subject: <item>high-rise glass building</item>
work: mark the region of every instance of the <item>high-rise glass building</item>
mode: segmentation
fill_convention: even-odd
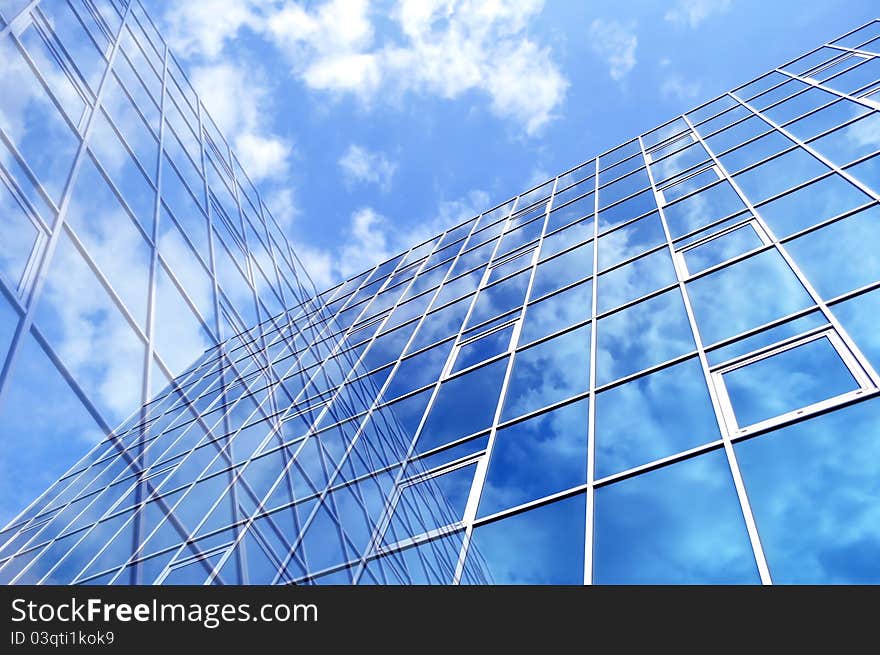
[[[315,292],[283,234],[140,4],[105,0],[47,1],[1,0],[0,5],[0,444],[0,523],[5,524],[87,450],[166,385],[206,349],[270,316],[309,310]]]
[[[259,310],[246,330],[217,331],[209,348],[170,383],[141,385],[146,402],[0,531],[0,581],[54,583],[442,583],[811,583],[880,582],[880,261],[880,22],[874,21],[477,216],[321,294],[297,296],[293,252],[281,246],[261,211],[279,289],[299,302],[272,307],[258,299],[276,287],[255,283],[255,255],[240,269]],[[26,302],[5,288],[18,327],[10,330],[18,350],[25,329],[53,366],[62,366],[67,349],[56,351]],[[217,203],[208,176],[197,215],[214,243]],[[212,257],[217,325],[226,264]],[[21,56],[26,51],[21,18],[2,32]],[[73,202],[61,200],[56,220],[62,235],[77,229],[63,218]],[[160,110],[173,101],[166,53]],[[154,238],[151,299],[163,243]],[[249,222],[241,191],[235,191],[237,217]],[[148,20],[136,5],[112,15]],[[155,202],[153,218],[165,224],[166,202]],[[161,330],[162,314],[150,309],[150,330]],[[209,134],[203,127],[200,153],[206,168]],[[64,368],[82,403],[91,397]],[[157,134],[163,145],[172,131],[166,118]],[[19,373],[6,362],[4,387]],[[160,195],[164,197],[165,169],[158,165]],[[82,149],[94,161],[87,134]]]

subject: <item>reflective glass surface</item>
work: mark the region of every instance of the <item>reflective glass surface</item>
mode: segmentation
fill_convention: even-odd
[[[594,581],[599,584],[741,584],[759,582],[758,572],[723,449],[712,452],[597,489],[596,496]]]

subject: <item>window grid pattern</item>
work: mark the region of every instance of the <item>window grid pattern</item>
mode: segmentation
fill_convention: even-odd
[[[787,582],[799,579],[785,564],[791,540],[770,518],[774,490],[755,454],[796,433],[820,445],[823,427],[861,416],[877,426],[880,350],[864,316],[880,289],[876,249],[880,216],[879,21],[874,21],[329,289],[284,321],[264,320],[210,350],[0,532],[0,577],[9,582],[294,583],[298,584],[453,583]],[[813,570],[807,581],[874,580],[867,569],[834,576]],[[797,547],[820,558],[830,546],[818,536]],[[725,542],[703,546],[709,533]],[[248,276],[260,262],[247,258]]]

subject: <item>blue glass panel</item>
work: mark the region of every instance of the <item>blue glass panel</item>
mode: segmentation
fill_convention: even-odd
[[[870,201],[869,197],[837,174],[834,174],[757,208],[758,212],[778,238],[782,238]]]
[[[672,239],[677,238],[699,228],[745,208],[745,206],[732,186],[726,182],[721,182],[713,186],[685,199],[666,206],[663,211]]]
[[[880,402],[873,400],[825,414],[737,444],[735,449],[763,547],[774,582],[785,584],[847,583],[880,584],[880,533],[877,528],[876,512],[880,501]]]
[[[824,298],[830,298],[880,279],[880,258],[877,253],[877,245],[880,241],[880,209],[877,205],[800,237],[785,245],[809,281]]]
[[[486,570],[493,584],[554,584],[577,585],[583,584],[585,505],[585,495],[581,494],[507,518],[474,528],[469,550],[465,570]]]
[[[124,210],[91,159],[86,157],[80,167],[68,209],[67,219],[90,255],[139,324],[142,328],[146,322],[150,261],[150,249],[130,216]]]
[[[141,385],[144,354],[144,346],[66,234],[61,234],[36,313],[35,323],[108,422],[117,424],[141,404]],[[191,363],[203,348],[185,363]]]
[[[603,318],[598,322],[597,345],[597,383],[601,385],[673,358],[693,350],[695,346],[680,292],[674,289]]]
[[[589,386],[590,324],[516,353],[513,369],[507,390],[502,416],[504,420],[518,416],[562,400],[588,390]]]
[[[872,113],[809,144],[823,155],[840,166],[844,165],[860,157],[873,153],[880,148],[880,114]]]
[[[397,370],[393,376],[384,394],[385,399],[392,399],[423,386],[434,382],[438,379],[455,340],[450,340],[433,347],[401,362]]]
[[[466,298],[445,307],[434,313],[428,314],[420,326],[408,351],[414,352],[440,340],[458,334],[469,308],[471,298]]]
[[[78,141],[13,43],[8,36],[0,42],[0,58],[4,63],[4,84],[6,89],[15,89],[16,100],[4,102],[0,114],[5,133],[15,145],[26,162],[54,201],[59,201],[78,146]]]
[[[13,196],[6,184],[0,182],[0,273],[14,292],[21,279],[35,243],[39,232],[33,220]]]
[[[468,320],[467,326],[473,326],[494,317],[512,310],[522,305],[531,273],[530,269],[494,285],[481,290]]]
[[[876,369],[880,369],[880,330],[877,330],[876,323],[877,318],[880,314],[880,290],[876,290],[857,296],[832,307],[832,311],[840,321],[843,327],[855,342],[858,347]]]
[[[388,529],[383,539],[387,545],[442,527],[461,521],[472,483],[476,464],[471,464],[408,486],[403,487]]]
[[[423,452],[465,436],[488,428],[492,423],[502,382],[508,359],[508,357],[471,371],[442,384],[417,442],[417,452]]]
[[[530,298],[535,299],[553,291],[592,275],[593,267],[593,243],[587,243],[550,260],[543,262],[537,266],[531,291]]]
[[[461,346],[453,368],[453,372],[462,370],[508,350],[513,327],[513,326],[494,331],[485,336]]]
[[[684,251],[684,256],[688,270],[692,275],[711,267],[729,260],[737,256],[762,245],[761,239],[752,225],[746,224],[700,245]]]
[[[601,584],[739,584],[760,582],[753,554],[728,465],[722,449],[597,489],[595,493],[596,511],[595,523],[594,582]]]
[[[497,432],[479,505],[478,516],[485,516],[586,483],[588,399],[584,399],[502,429]]]
[[[598,262],[600,271],[633,257],[653,247],[665,242],[665,237],[658,213],[654,213],[646,217],[603,236],[598,240]]]
[[[542,259],[546,259],[573,246],[586,241],[592,238],[594,233],[594,226],[592,218],[588,218],[553,233],[549,233],[550,228],[548,225],[548,233],[542,242],[540,255]]]
[[[464,532],[455,533],[369,561],[366,566],[365,573],[358,584],[426,584],[451,584],[453,579]]]
[[[720,434],[699,360],[695,358],[599,393],[596,400],[596,477],[600,478],[674,454],[720,438]]]
[[[688,283],[687,289],[704,343],[708,345],[807,307],[812,304],[810,297],[777,251],[765,251]],[[755,285],[754,280],[761,280],[761,284]]]
[[[744,427],[809,405],[858,388],[858,385],[827,337],[822,337],[723,374],[725,385],[739,426]]]
[[[802,182],[827,172],[830,170],[818,160],[801,148],[797,148],[791,151],[736,176],[735,180],[749,199],[754,203],[782,192]]]
[[[827,321],[822,313],[817,310],[806,315],[734,342],[728,345],[708,352],[707,357],[709,364],[713,366],[749,353],[820,326],[826,325]]]
[[[43,491],[91,448],[103,435],[87,411],[31,335],[27,335],[21,344],[22,350],[19,354],[0,407],[0,440],[4,445],[4,454],[0,461],[0,524],[4,525]]]
[[[668,249],[664,248],[635,260],[625,265],[599,275],[597,288],[598,298],[597,309],[600,314],[676,282],[676,275]]]
[[[527,307],[524,322],[519,339],[521,346],[526,344],[589,318],[591,314],[592,288],[592,281],[589,280],[560,293],[531,304]]]

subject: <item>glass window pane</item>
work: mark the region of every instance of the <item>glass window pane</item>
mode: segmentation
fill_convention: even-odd
[[[600,478],[687,450],[720,437],[704,374],[698,360],[694,358],[597,394],[596,402],[596,477]]]
[[[453,336],[459,332],[470,304],[471,298],[465,298],[428,315],[420,326],[410,346],[409,351],[413,352],[447,337]]]
[[[603,318],[598,322],[597,345],[597,383],[601,385],[660,363],[693,350],[695,346],[680,292],[676,288]]]
[[[706,346],[807,307],[812,304],[810,297],[777,251],[765,251],[688,283],[687,290],[692,303],[699,330]]]
[[[549,234],[550,229],[548,226],[548,234],[543,240],[540,253],[541,259],[546,259],[575,245],[583,242],[593,237],[594,229],[594,223],[592,217],[578,222],[554,233]]]
[[[0,412],[0,437],[4,446],[4,454],[0,461],[0,524],[4,525],[46,489],[104,435],[64,379],[32,336],[28,334],[23,341],[12,376],[8,380]]]
[[[150,249],[130,216],[123,210],[116,197],[90,158],[86,156],[80,167],[68,209],[67,219],[86,248],[89,254],[106,277],[129,311],[143,328],[146,321],[150,262]]]
[[[402,361],[390,383],[385,391],[385,398],[395,398],[409,392],[436,381],[439,377],[454,342],[452,339]]]
[[[880,290],[876,290],[860,295],[833,306],[832,311],[841,322],[843,327],[855,342],[857,346],[868,359],[875,369],[880,370],[880,332],[877,328],[877,318],[880,314]]]
[[[869,197],[836,173],[781,197],[757,208],[758,212],[778,238],[784,238],[794,233],[870,201]]]
[[[842,166],[860,157],[873,153],[880,148],[880,114],[872,113],[809,144],[821,154],[837,164]]]
[[[508,312],[522,305],[531,273],[531,269],[504,281],[481,290],[467,324],[470,327],[497,316]]]
[[[875,281],[880,277],[880,253],[877,248],[880,243],[880,208],[875,206],[800,237],[785,245],[809,281],[824,298],[830,298]]]
[[[560,293],[531,304],[527,307],[524,321],[520,336],[520,345],[524,345],[574,324],[589,318],[591,313],[592,287],[592,281],[589,280]]]
[[[0,125],[55,202],[59,201],[78,146],[78,140],[70,129],[38,80],[8,35],[0,44],[0,58],[4,63],[4,88],[15,94],[15,102],[4,102],[0,114]]]
[[[514,364],[506,395],[502,416],[503,420],[524,414],[588,390],[589,386],[590,324],[516,353]]]
[[[593,243],[588,243],[557,257],[539,264],[536,270],[530,298],[536,299],[567,285],[592,275],[593,267]]]
[[[598,263],[600,271],[621,262],[636,256],[641,253],[665,242],[665,235],[657,212],[624,227],[602,236],[598,242]]]
[[[465,568],[479,570],[485,567],[489,574],[490,582],[496,584],[554,584],[583,585],[585,518],[585,496],[581,494],[507,518],[474,528]]]
[[[588,404],[589,400],[585,399],[501,429],[497,432],[479,505],[478,516],[485,516],[586,483]]]
[[[493,332],[485,336],[461,346],[453,368],[453,372],[459,371],[486,360],[505,351],[509,348],[510,341],[513,330],[513,325]]]
[[[594,582],[600,584],[751,584],[760,582],[757,569],[731,475],[723,450],[712,452],[596,489]]]
[[[108,422],[113,423],[121,421],[141,404],[141,390],[144,353],[144,344],[124,318],[106,291],[66,234],[61,234],[36,313],[35,323]],[[202,346],[187,364],[203,351]]]
[[[184,370],[198,358],[214,341],[184,299],[164,268],[160,266],[158,270],[156,292],[155,342],[158,355],[175,375]]]
[[[598,298],[598,310],[600,314],[675,282],[676,274],[667,248],[664,248],[599,276],[597,288]]]
[[[683,252],[684,257],[688,270],[692,275],[729,260],[748,251],[761,246],[763,242],[754,228],[751,224],[746,224],[700,245],[689,249]]]
[[[724,373],[723,378],[738,425],[743,427],[790,412],[858,388],[858,384],[827,337],[821,337],[766,358]]]
[[[493,420],[508,358],[507,357],[454,378],[442,384],[417,442],[417,452],[423,452],[488,428]]]
[[[880,549],[880,533],[877,529],[876,514],[880,496],[880,401],[872,400],[793,424],[775,432],[735,444],[735,449],[763,547],[774,582],[784,584],[880,584],[880,568],[876,554]]]
[[[457,522],[462,519],[476,468],[476,464],[471,464],[414,484],[407,485],[402,490],[383,540],[386,544],[392,544]]]
[[[754,203],[782,192],[802,182],[828,172],[828,168],[800,147],[795,149],[736,176],[735,180],[748,198]]]
[[[718,365],[734,358],[754,352],[759,349],[798,335],[812,329],[828,325],[827,321],[822,313],[818,311],[814,311],[803,316],[751,335],[719,348],[707,352],[708,363],[712,366]]]
[[[13,196],[10,192],[6,183],[0,181],[0,272],[15,291],[19,284],[36,242],[39,231],[34,221]]]
[[[732,186],[726,182],[722,182],[685,199],[666,206],[663,210],[672,239],[675,239],[701,227],[746,208]]]

